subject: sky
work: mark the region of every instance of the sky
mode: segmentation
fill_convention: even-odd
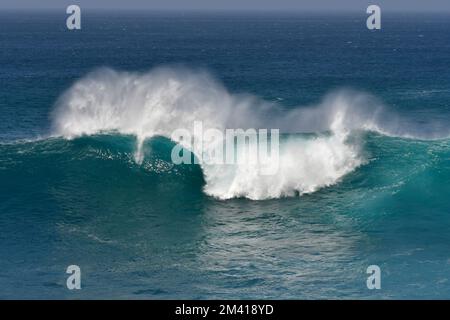
[[[450,0],[335,0],[0,0],[0,9],[31,9],[40,8],[44,9],[51,8],[56,9],[65,8],[71,4],[76,4],[83,8],[109,9],[164,10],[211,10],[216,11],[231,10],[236,11],[245,10],[270,11],[274,10],[287,11],[355,11],[365,10],[369,4],[376,4],[380,6],[383,11],[402,11],[406,12],[415,11],[441,11],[450,12]]]

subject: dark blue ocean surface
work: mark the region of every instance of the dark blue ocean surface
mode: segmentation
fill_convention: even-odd
[[[83,11],[81,31],[67,31],[64,12],[0,12],[0,298],[308,298],[450,298],[450,69],[450,15],[383,14],[381,31],[369,31],[365,25],[366,13],[337,15],[264,13],[128,13]],[[145,140],[142,148],[143,162],[136,161],[136,134],[153,130],[144,119],[155,119],[169,126],[198,111],[186,109],[187,102],[207,101],[209,111],[231,110],[232,117],[243,123],[247,117],[227,100],[257,108],[265,104],[275,105],[277,113],[266,117],[290,133],[284,140],[286,164],[295,163],[268,183],[249,176],[231,176],[240,183],[232,188],[221,186],[221,180],[197,165],[174,166],[170,158],[173,142],[159,135]],[[342,112],[349,119],[337,130],[335,126],[306,127],[299,117],[286,121],[280,114],[302,109],[325,110],[335,121]],[[82,270],[82,290],[69,291],[66,287],[66,267],[76,263]],[[379,265],[382,273],[382,289],[370,291],[366,285],[368,265]]]

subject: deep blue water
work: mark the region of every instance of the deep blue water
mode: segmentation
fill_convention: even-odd
[[[65,27],[66,14],[53,12],[0,12],[0,298],[288,298],[450,298],[450,139],[450,16],[384,14],[381,31],[369,31],[365,26],[366,14],[321,15],[317,14],[121,13],[83,11],[81,31],[68,31]],[[396,117],[395,127],[406,137],[365,131],[352,134],[351,138],[357,140],[364,163],[330,185],[308,194],[256,201],[243,198],[220,200],[205,194],[205,177],[200,166],[173,167],[170,162],[171,141],[163,138],[148,139],[144,146],[144,163],[134,162],[135,137],[125,134],[94,134],[73,139],[52,135],[55,104],[60,95],[91,71],[104,66],[123,72],[146,72],[160,66],[208,70],[232,95],[249,94],[288,110],[319,104],[328,93],[342,89],[366,93]],[[82,290],[70,291],[65,287],[67,265],[78,264],[82,271]],[[382,289],[369,291],[366,286],[366,267],[379,264],[382,272]],[[380,120],[392,127],[392,120],[387,117]]]

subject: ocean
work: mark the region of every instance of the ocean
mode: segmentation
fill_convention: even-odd
[[[0,298],[49,299],[122,299],[450,299],[450,16],[443,14],[417,14],[383,13],[382,30],[367,30],[365,12],[344,14],[318,13],[113,12],[85,10],[82,15],[82,29],[69,31],[65,26],[66,12],[44,11],[0,11]],[[280,166],[276,174],[262,177],[257,169],[235,166],[172,164],[170,132],[179,128],[188,128],[197,120],[215,128],[276,128],[280,130]],[[67,266],[76,264],[81,270],[81,290],[67,290]],[[367,267],[377,264],[381,272],[381,289],[367,289]]]

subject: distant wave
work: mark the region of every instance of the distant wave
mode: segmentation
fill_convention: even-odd
[[[352,133],[363,130],[375,131],[385,135],[424,139],[444,137],[446,133],[421,130],[413,127],[400,125],[398,116],[389,111],[370,95],[351,91],[341,91],[330,94],[317,106],[298,107],[288,110],[277,104],[268,102],[247,94],[231,94],[221,84],[205,71],[176,68],[159,68],[146,73],[136,73],[120,72],[104,68],[93,72],[77,82],[58,100],[53,116],[53,134],[70,139],[81,136],[110,132],[137,136],[135,159],[138,164],[143,161],[143,145],[145,140],[157,136],[170,137],[173,131],[180,128],[190,129],[195,121],[202,121],[204,127],[222,130],[229,128],[277,128],[286,133],[316,133],[311,136],[293,135],[283,140],[280,146],[280,165],[276,176],[261,176],[259,166],[241,165],[213,165],[201,164],[206,183],[204,190],[206,194],[222,199],[241,197],[258,200],[305,194],[336,183],[345,175],[353,171],[365,162],[359,140],[352,137]],[[182,140],[173,142],[182,144]]]

